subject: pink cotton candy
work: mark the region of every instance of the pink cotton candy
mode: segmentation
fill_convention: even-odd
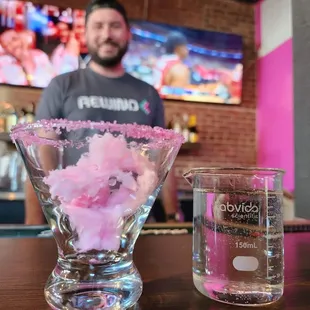
[[[123,136],[115,137],[114,138],[112,134],[108,133],[102,136],[96,135],[92,138],[97,143],[90,143],[89,148],[89,161],[99,166],[106,166],[107,164],[111,167],[118,169],[122,169],[126,170],[127,166],[132,167],[134,164],[134,160],[131,155],[131,150],[127,147],[127,143]]]
[[[96,180],[98,179],[95,172],[90,169],[87,171],[77,166],[69,166],[62,170],[55,170],[51,172],[49,176],[44,179],[45,183],[50,186],[50,192],[53,199],[58,197],[60,201],[65,202],[70,202],[74,199],[82,195],[87,194],[91,196],[95,196],[100,189],[104,186],[108,187],[108,182],[109,172],[105,176],[102,172],[100,180]],[[104,180],[105,184],[101,184]],[[85,174],[88,176],[85,179]],[[92,180],[92,183],[89,181]]]
[[[52,199],[58,199],[64,212],[68,216],[72,229],[76,231],[78,238],[74,246],[82,253],[91,250],[118,250],[122,231],[123,219],[135,213],[140,206],[146,202],[148,198],[156,188],[158,181],[154,163],[150,162],[146,155],[142,155],[139,149],[129,148],[124,137],[114,137],[111,133],[107,133],[102,136],[96,135],[89,139],[89,152],[83,155],[75,166],[69,166],[64,169],[51,171],[44,181],[49,186]]]
[[[78,239],[75,244],[78,251],[83,252],[91,250],[103,250],[118,251],[120,244],[120,238],[122,230],[123,221],[121,211],[116,208],[111,213],[111,210],[103,210],[105,209],[97,210],[79,208],[67,205],[63,208],[65,213],[68,215],[72,229],[76,230],[78,237]]]
[[[124,187],[122,187],[117,191],[113,193],[112,193],[107,203],[107,207],[110,208],[117,207],[121,209],[124,217],[134,213],[136,210],[141,204],[139,206],[135,198],[135,192],[128,189]]]

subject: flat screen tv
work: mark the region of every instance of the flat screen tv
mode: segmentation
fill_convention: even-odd
[[[126,71],[134,76],[147,82],[155,87],[163,99],[209,103],[240,104],[242,91],[243,59],[241,36],[216,32],[212,32],[143,21],[131,20],[132,39],[128,51],[123,61]],[[87,54],[87,50],[84,38],[84,11],[67,8],[62,9],[54,6],[36,4],[13,0],[0,0],[0,83],[20,86],[45,87],[54,76],[86,66],[90,58]]]
[[[0,0],[0,83],[5,84],[24,86],[29,86],[42,88],[47,86],[51,79],[55,76],[66,72],[78,69],[81,63],[81,58],[88,54],[85,48],[84,35],[84,12],[80,10],[73,10],[69,8],[62,9],[55,6],[47,5],[40,5],[29,2],[10,0]]]
[[[133,38],[124,61],[125,67],[129,73],[155,86],[163,98],[197,102],[239,104],[241,100],[243,67],[242,62],[243,57],[242,48],[242,37],[237,35],[205,31],[142,21],[131,21],[131,27]]]

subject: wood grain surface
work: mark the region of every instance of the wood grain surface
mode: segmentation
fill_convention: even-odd
[[[191,235],[167,236],[157,235],[159,236],[142,236],[138,239],[135,251],[134,259],[144,281],[144,291],[139,303],[134,309],[150,310],[154,309],[185,310],[195,310],[242,309],[238,307],[234,307],[211,301],[196,291],[192,283],[191,268]],[[8,239],[2,238],[0,242],[0,310],[49,310],[43,295],[44,285],[55,264],[57,255],[54,239],[28,238],[12,238]],[[263,309],[278,310],[308,310],[310,303],[310,233],[291,233],[285,235],[285,291],[284,296],[278,303]]]

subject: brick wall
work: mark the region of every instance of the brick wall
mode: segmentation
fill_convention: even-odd
[[[147,19],[151,21],[162,22],[203,29],[238,34],[243,36],[245,57],[244,66],[243,100],[240,106],[231,106],[208,104],[202,104],[178,102],[165,102],[167,119],[170,119],[173,114],[180,111],[197,114],[198,128],[202,145],[200,149],[179,155],[175,164],[179,188],[189,188],[181,176],[183,171],[191,167],[218,165],[239,165],[248,166],[256,164],[256,97],[255,62],[256,58],[254,28],[254,11],[253,6],[235,2],[230,0],[124,0],[122,2],[126,5],[130,18]],[[84,8],[87,0],[47,0],[43,2],[61,6]],[[8,89],[10,99],[15,96]],[[43,3],[41,0],[33,2]],[[14,87],[14,94],[18,93]]]
[[[254,15],[253,7],[245,4],[239,4],[231,0],[152,0],[149,4],[148,20],[163,22],[210,30],[226,32],[242,35],[244,39],[245,67],[242,105],[232,107],[222,105],[170,102],[166,102],[166,114],[169,119],[173,113],[180,112],[181,107],[184,112],[197,114],[198,128],[200,135],[201,148],[190,153],[179,155],[175,164],[179,187],[189,188],[181,176],[184,170],[193,167],[217,165],[256,165],[256,144],[255,119],[256,113],[255,82],[255,66]]]

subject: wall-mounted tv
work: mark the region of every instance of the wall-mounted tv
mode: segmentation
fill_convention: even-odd
[[[127,72],[155,86],[163,99],[211,103],[241,104],[243,65],[242,38],[237,35],[205,31],[144,21],[131,21],[132,39],[129,50],[124,59],[124,65]],[[62,9],[54,6],[33,4],[34,3],[12,0],[0,0],[0,83],[20,86],[45,87],[54,76],[86,66],[89,59],[84,38],[84,11],[67,8]]]
[[[24,86],[29,86],[42,88],[47,86],[51,79],[55,76],[70,71],[75,70],[79,67],[80,59],[88,52],[85,48],[84,35],[84,12],[79,10],[73,10],[69,8],[62,9],[54,6],[46,5],[40,5],[29,2],[10,0],[0,0],[0,83],[5,84]]]
[[[155,86],[164,99],[173,99],[187,101],[217,103],[240,104],[241,100],[243,67],[242,62],[243,57],[242,48],[242,37],[237,35],[205,31],[142,21],[132,21],[131,26],[133,37],[129,51],[126,56],[124,62],[127,71],[133,75]]]

